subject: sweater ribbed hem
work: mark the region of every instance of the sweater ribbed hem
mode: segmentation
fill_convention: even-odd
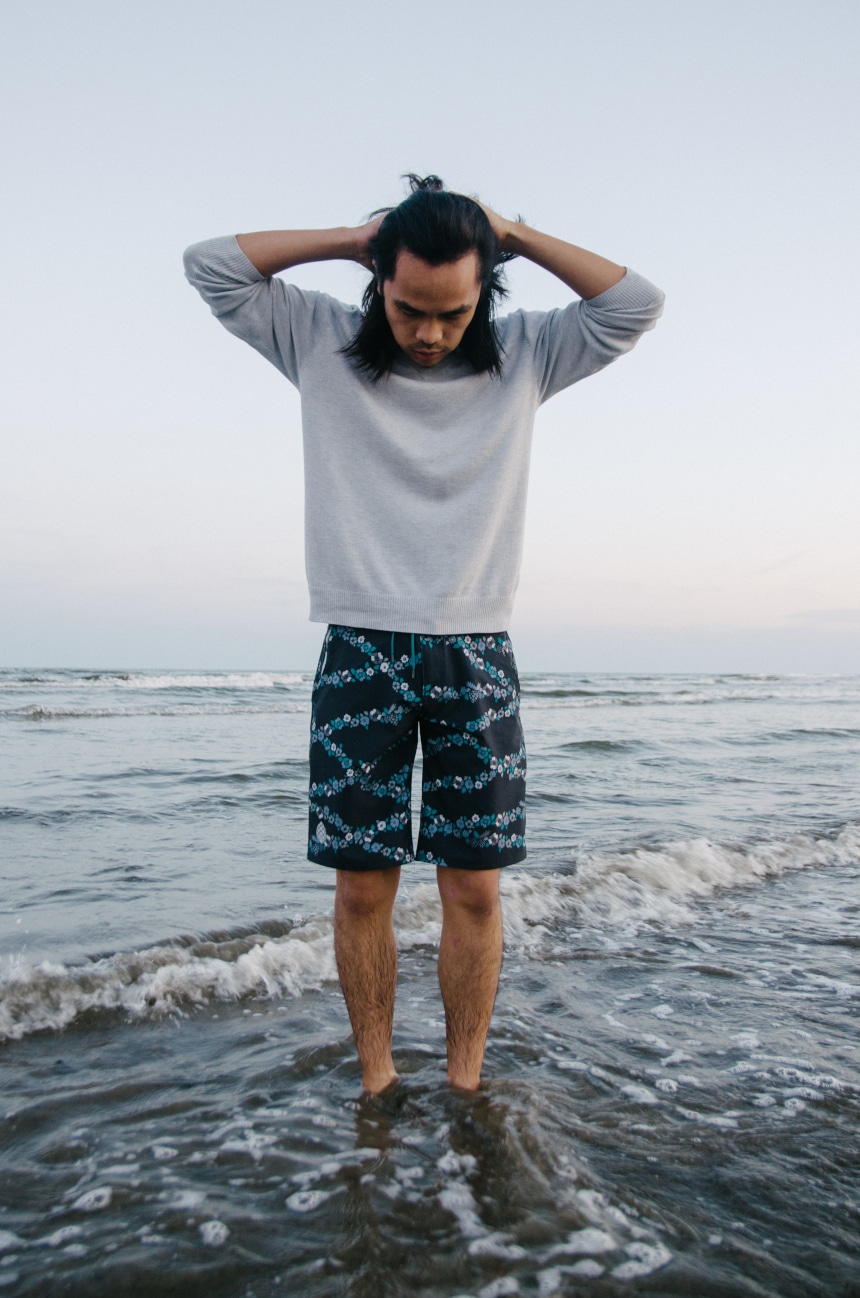
[[[508,629],[513,607],[513,594],[493,597],[444,598],[434,597],[407,597],[328,589],[310,589],[310,621],[388,631],[403,631],[437,635],[500,632]]]

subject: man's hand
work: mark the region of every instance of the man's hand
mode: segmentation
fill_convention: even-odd
[[[355,247],[353,255],[354,260],[369,270],[373,270],[373,264],[369,246],[371,241],[378,231],[386,214],[383,212],[373,217],[366,223],[354,229]]]
[[[478,199],[470,196],[475,203],[483,210],[492,228],[498,246],[501,251],[508,251],[506,241],[515,223],[501,216]]]

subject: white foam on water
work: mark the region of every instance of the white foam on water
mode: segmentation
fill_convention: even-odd
[[[630,1219],[638,1214],[632,1208],[625,1211],[609,1202],[605,1194],[595,1190],[581,1189],[575,1192],[572,1201],[590,1224],[569,1234],[565,1241],[552,1247],[544,1258],[555,1265],[538,1272],[539,1293],[548,1297],[560,1291],[563,1276],[574,1276],[583,1279],[597,1278],[610,1268],[613,1277],[620,1280],[634,1279],[648,1274],[671,1261],[672,1254],[659,1239],[653,1239],[654,1229],[647,1229]],[[578,1258],[573,1264],[559,1264],[557,1259]]]
[[[634,1101],[638,1103],[643,1103],[647,1105],[654,1105],[660,1102],[658,1097],[647,1087],[638,1083],[629,1083],[621,1086],[621,1091]]]
[[[46,720],[88,719],[152,716],[217,716],[224,715],[287,714],[309,711],[310,703],[294,701],[255,706],[246,704],[220,707],[209,705],[179,704],[155,706],[115,707],[46,706],[35,704],[2,711],[0,715],[12,719],[39,721]]]
[[[513,1276],[499,1278],[482,1287],[478,1292],[478,1298],[513,1298],[521,1292],[519,1283]]]
[[[467,1176],[477,1170],[477,1160],[474,1156],[467,1154],[459,1154],[450,1148],[447,1153],[438,1159],[436,1165],[438,1169],[447,1175],[458,1175]]]
[[[739,1047],[749,1049],[758,1049],[762,1045],[759,1037],[754,1031],[743,1031],[732,1035],[731,1040],[736,1043]]]
[[[664,1266],[673,1259],[671,1252],[662,1245],[651,1245],[637,1241],[625,1246],[624,1250],[631,1259],[614,1268],[611,1273],[613,1278],[621,1280],[639,1279]]]
[[[260,1133],[248,1127],[242,1136],[232,1138],[222,1143],[219,1148],[219,1152],[247,1154],[255,1163],[261,1162],[268,1151],[279,1145],[279,1136],[274,1134]]]
[[[298,685],[311,680],[312,673],[251,671],[245,672],[112,672],[106,671],[75,674],[46,672],[38,676],[20,680],[0,680],[0,689],[32,690],[38,686],[61,687],[78,690],[99,691],[111,689],[137,690],[146,689],[160,690],[171,689],[209,689],[254,690]]]
[[[562,1280],[564,1276],[571,1276],[582,1279],[594,1279],[604,1274],[605,1267],[591,1258],[585,1258],[571,1265],[553,1267],[541,1270],[537,1274],[539,1298],[561,1298],[562,1292]]]
[[[71,1208],[78,1211],[91,1212],[102,1210],[110,1205],[113,1193],[110,1186],[101,1186],[88,1191],[72,1202]]]
[[[541,955],[550,937],[550,925],[566,919],[614,930],[636,930],[644,924],[690,923],[696,919],[695,905],[720,890],[753,883],[794,869],[848,865],[860,859],[860,826],[851,824],[834,838],[799,834],[780,840],[737,846],[714,843],[705,839],[687,840],[630,851],[579,854],[574,872],[537,875],[515,870],[505,871],[501,878],[506,944]],[[394,909],[399,946],[437,945],[441,929],[441,908],[434,884],[415,887]],[[842,998],[860,993],[856,985],[832,980],[832,990]],[[650,1012],[659,1019],[672,1016],[673,1006],[660,1004]]]
[[[84,965],[67,966],[45,962],[33,967],[17,965],[0,981],[0,1039],[17,1039],[36,1031],[66,1027],[82,1014],[94,1011],[123,1011],[134,1018],[170,1013],[216,1001],[236,1001],[251,995],[296,996],[336,979],[331,919],[308,920],[280,939],[263,940],[236,957],[229,942],[222,944],[225,955],[197,955],[192,947],[161,946],[104,958]]]
[[[850,823],[835,837],[795,834],[784,839],[737,845],[718,844],[703,838],[669,843],[659,847],[645,847],[625,852],[601,852],[580,854],[576,859],[573,876],[550,876],[556,887],[581,920],[601,926],[639,927],[644,923],[688,923],[695,919],[695,905],[720,890],[747,885],[796,869],[848,865],[860,860],[860,826]]]
[[[676,1104],[676,1111],[683,1117],[689,1120],[725,1129],[737,1129],[738,1123],[734,1117],[697,1112]]]
[[[0,1252],[8,1251],[16,1248],[25,1247],[24,1242],[13,1232],[5,1230],[0,1230]]]
[[[479,1239],[486,1236],[490,1233],[481,1221],[478,1211],[478,1206],[470,1187],[463,1181],[456,1181],[448,1184],[441,1189],[438,1195],[439,1203],[456,1218],[462,1234],[466,1239]]]
[[[131,673],[119,678],[106,678],[106,683],[115,687],[129,689],[206,689],[259,690],[301,684],[305,678],[301,673],[246,672],[242,673],[204,673],[148,675]]]
[[[69,1225],[58,1229],[47,1236],[43,1237],[35,1242],[38,1245],[56,1248],[65,1246],[69,1241],[75,1239],[83,1234],[83,1227],[76,1225]]]
[[[693,922],[696,904],[721,889],[741,886],[795,869],[833,867],[860,860],[860,825],[848,825],[835,837],[804,835],[743,846],[727,846],[700,839],[626,851],[583,854],[577,858],[574,872],[541,874],[507,870],[501,877],[506,944],[538,960],[553,952],[559,923],[598,926],[613,935],[634,932],[643,925]],[[331,915],[316,915],[300,921],[285,937],[261,940],[237,955],[234,943],[205,944],[206,955],[191,946],[157,946],[72,966],[47,962],[31,967],[18,958],[0,978],[0,1039],[18,1039],[35,1031],[65,1028],[82,1014],[95,1011],[121,1011],[134,1018],[179,1012],[216,1001],[237,1001],[250,996],[298,996],[337,980]],[[422,883],[405,893],[394,909],[399,949],[438,945],[441,929],[441,907],[436,886]],[[846,1000],[860,994],[857,984],[816,974],[814,984]],[[660,1018],[670,1017],[672,1006],[659,1004],[650,1012]],[[751,1045],[751,1037],[739,1033],[738,1044]],[[664,1063],[680,1062],[684,1056],[677,1052]]]
[[[671,1252],[660,1242],[647,1243],[639,1238],[622,1245],[605,1230],[589,1227],[571,1233],[566,1243],[555,1246],[547,1256],[549,1261],[561,1257],[579,1257],[578,1261],[572,1264],[553,1266],[538,1272],[539,1294],[549,1296],[559,1293],[563,1275],[592,1280],[604,1274],[610,1262],[606,1260],[608,1253],[626,1254],[626,1260],[618,1262],[611,1269],[612,1277],[621,1280],[630,1280],[642,1277],[667,1264],[672,1258]],[[631,1224],[620,1210],[615,1210],[615,1215],[631,1234],[646,1233]],[[610,1217],[614,1211],[610,1208],[604,1208],[605,1214]],[[603,1262],[598,1262],[597,1257],[604,1258]]]
[[[204,1205],[206,1198],[206,1192],[192,1189],[161,1192],[159,1199],[168,1203],[171,1208],[177,1210],[195,1211]]]
[[[649,1033],[639,1033],[639,1039],[643,1044],[648,1045],[657,1050],[667,1050],[671,1049],[670,1045],[662,1037]]]
[[[823,677],[819,683],[805,684],[789,677],[750,679],[742,684],[697,678],[695,690],[677,681],[674,688],[657,678],[652,678],[653,686],[615,681],[608,687],[606,682],[595,681],[592,689],[587,691],[577,687],[579,683],[568,678],[540,681],[524,676],[521,681],[523,710],[570,709],[587,709],[597,707],[694,707],[743,702],[766,702],[777,699],[818,699],[831,693],[823,684]],[[837,697],[842,698],[841,689]]]
[[[559,1269],[565,1274],[581,1278],[596,1278],[603,1274],[606,1269],[601,1264],[590,1258],[585,1258],[576,1263]]]
[[[565,1242],[554,1247],[551,1251],[551,1257],[562,1256],[598,1255],[608,1252],[614,1251],[619,1247],[616,1241],[607,1231],[594,1227],[587,1227],[570,1233]]]
[[[481,1238],[474,1239],[469,1245],[467,1251],[470,1257],[486,1257],[506,1261],[521,1261],[527,1256],[526,1250],[521,1246],[510,1243],[510,1236],[500,1232],[494,1232]]]
[[[286,1198],[286,1206],[292,1211],[300,1213],[312,1212],[331,1197],[336,1191],[309,1190],[311,1191],[297,1191]]]
[[[692,1056],[680,1050],[675,1050],[668,1056],[660,1061],[663,1067],[668,1067],[682,1063],[692,1061]]]
[[[219,1247],[225,1243],[230,1233],[229,1228],[221,1221],[215,1219],[204,1222],[199,1226],[199,1230],[203,1244],[209,1247]]]
[[[860,984],[853,983],[824,975],[807,972],[805,976],[808,982],[834,992],[838,998],[855,998],[860,997]]]

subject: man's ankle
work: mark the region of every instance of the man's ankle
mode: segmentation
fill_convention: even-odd
[[[450,1086],[455,1089],[467,1091],[477,1091],[480,1087],[481,1081],[480,1070],[476,1073],[463,1070],[455,1070],[449,1069],[447,1079]]]
[[[363,1090],[370,1094],[379,1094],[395,1082],[401,1079],[393,1067],[389,1069],[363,1073],[362,1082]]]

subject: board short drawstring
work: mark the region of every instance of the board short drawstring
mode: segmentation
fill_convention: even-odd
[[[415,644],[415,634],[411,632],[410,639],[410,660],[411,672],[414,680],[417,660]],[[395,633],[391,632],[391,661],[393,666],[395,659]]]

